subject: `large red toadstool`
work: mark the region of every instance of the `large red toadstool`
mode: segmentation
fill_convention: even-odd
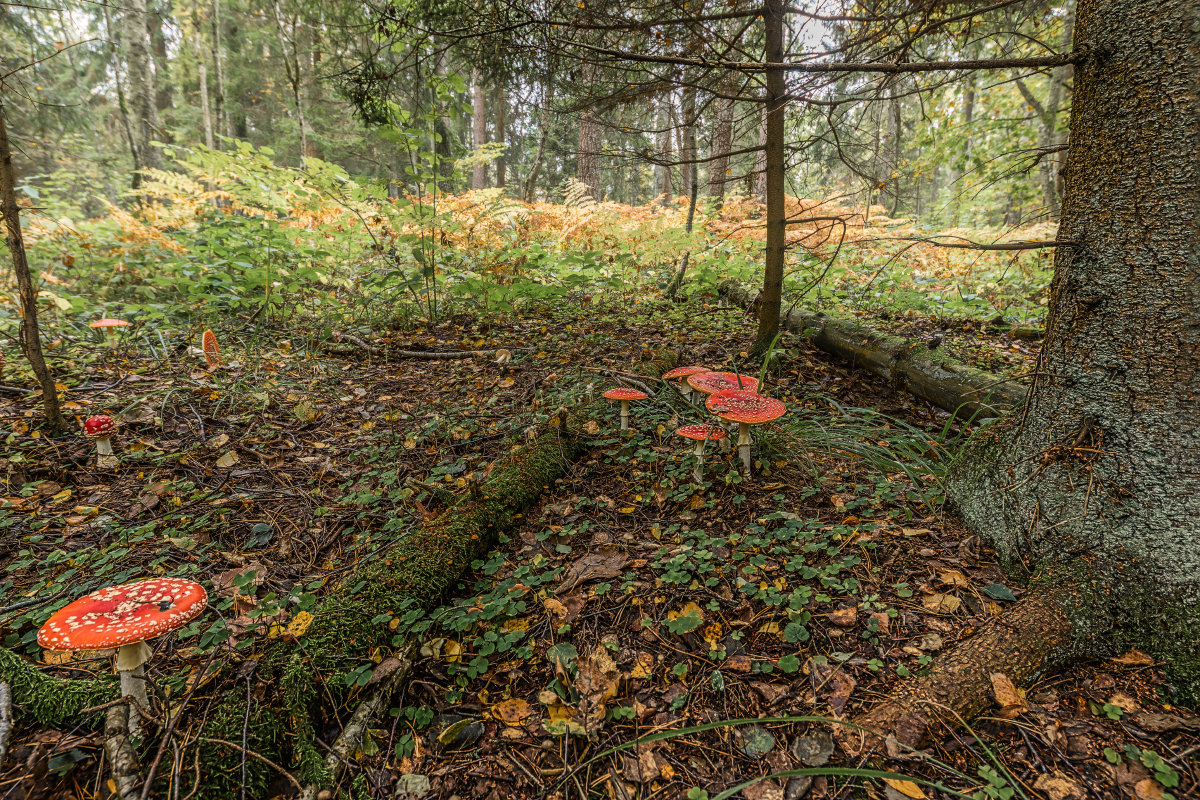
[[[687,383],[687,378],[693,375],[707,373],[712,371],[705,367],[695,366],[685,366],[672,369],[662,375],[662,380],[670,382],[674,382],[681,393],[688,402],[692,402],[693,388]]]
[[[758,380],[752,377],[730,372],[706,372],[688,376],[687,381],[692,388],[705,395],[711,395],[717,392],[727,390],[741,390],[753,392],[758,389]]]
[[[621,404],[620,418],[621,422],[621,430],[625,431],[629,430],[629,402],[632,400],[642,400],[648,397],[646,393],[639,390],[624,388],[609,389],[603,393],[603,397],[610,400],[619,400]]]
[[[200,614],[207,605],[207,594],[201,585],[185,579],[156,578],[98,590],[72,602],[51,616],[38,633],[38,642],[44,648],[57,651],[118,648],[115,667],[120,679],[122,697],[131,697],[143,707],[149,708],[143,666],[153,654],[145,641],[178,628]],[[137,710],[130,708],[129,727],[131,736],[140,737],[140,725]]]
[[[130,326],[131,323],[123,320],[112,318],[104,318],[88,324],[92,328],[103,329],[106,337],[107,344],[111,347],[116,345],[116,328]]]
[[[739,423],[738,451],[748,476],[751,470],[750,451],[751,447],[750,426],[772,421],[782,416],[786,411],[786,405],[777,399],[758,394],[752,391],[732,390],[723,390],[710,395],[706,403],[707,408],[723,420]]]
[[[693,471],[694,481],[698,484],[702,482],[703,472],[703,450],[705,442],[710,440],[715,441],[725,439],[728,434],[724,429],[718,426],[698,424],[681,426],[675,431],[676,435],[695,441],[694,455],[696,456],[696,464]]]
[[[97,464],[102,467],[115,466],[116,462],[111,445],[111,439],[115,435],[118,425],[113,417],[106,415],[96,415],[86,419],[84,426],[84,433],[85,437],[96,442],[97,450]]]

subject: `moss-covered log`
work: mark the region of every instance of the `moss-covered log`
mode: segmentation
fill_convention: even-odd
[[[279,696],[260,700],[251,697],[250,747],[280,763],[290,763],[280,755],[288,750],[302,782],[323,785],[329,781],[324,755],[317,748],[311,712],[325,704],[348,705],[353,701],[343,679],[378,647],[391,648],[393,636],[385,622],[375,622],[377,616],[398,612],[403,606],[426,608],[442,599],[473,561],[495,545],[498,536],[562,474],[568,463],[582,453],[585,443],[579,434],[584,423],[610,413],[605,403],[596,402],[562,412],[531,441],[516,444],[508,455],[498,461],[475,495],[449,509],[378,556],[358,566],[317,606],[315,619],[298,647],[278,645],[263,658],[257,677],[279,686]],[[210,727],[218,738],[239,742],[246,713],[246,695],[230,695],[217,710]],[[675,355],[664,350],[635,368],[639,373],[655,378],[674,365]],[[240,785],[240,774],[224,780],[218,775],[205,782],[204,795],[223,798]],[[257,762],[249,769],[257,790],[264,791],[271,774]],[[227,759],[238,754],[215,747],[211,756]]]
[[[1025,399],[1026,389],[1022,385],[957,361],[918,342],[879,332],[852,320],[840,319],[801,309],[793,309],[781,321],[781,328],[795,332],[812,331],[811,340],[815,346],[864,368],[887,381],[896,389],[908,392],[963,417],[989,418],[1017,406]],[[732,303],[748,310],[755,305],[756,294],[743,285],[731,281],[723,284],[718,291]]]

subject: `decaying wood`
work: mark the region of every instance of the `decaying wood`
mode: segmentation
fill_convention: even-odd
[[[0,771],[2,771],[7,752],[8,743],[12,728],[11,691],[8,682],[0,682]]]
[[[782,329],[793,331],[812,331],[811,341],[820,349],[846,359],[886,380],[895,388],[906,391],[959,416],[982,418],[995,417],[1023,402],[1026,394],[1025,386],[1001,377],[932,353],[924,342],[906,340],[871,330],[858,323],[800,309],[793,309],[780,322]],[[720,294],[742,309],[753,308],[756,294],[745,287],[731,282],[721,286]]]
[[[1016,686],[1026,685],[1053,662],[1071,636],[1072,626],[1060,592],[1045,591],[1033,593],[936,661],[930,674],[901,683],[883,702],[854,722],[859,726],[907,747],[920,747],[933,724],[940,719],[953,723],[954,715],[968,720],[980,714],[994,702],[992,674],[1001,673]],[[879,740],[853,728],[842,728],[836,733],[845,750],[855,754],[878,745]]]

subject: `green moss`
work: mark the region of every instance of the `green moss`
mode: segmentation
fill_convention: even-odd
[[[10,683],[14,708],[20,713],[28,713],[41,724],[53,726],[76,717],[82,709],[107,702],[119,696],[119,687],[115,677],[86,680],[63,679],[45,675],[33,665],[8,649],[0,648],[0,680]],[[103,721],[102,715],[96,715],[96,724]]]

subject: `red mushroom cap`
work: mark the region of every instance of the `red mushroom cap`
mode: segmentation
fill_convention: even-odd
[[[603,397],[612,400],[641,400],[649,397],[646,393],[635,389],[623,388],[616,388],[608,390],[603,393]]]
[[[699,424],[693,424],[680,427],[675,432],[675,434],[688,439],[697,440],[711,440],[715,441],[725,439],[728,434],[726,430],[718,426]]]
[[[143,641],[180,627],[201,613],[207,604],[207,594],[201,585],[188,580],[172,578],[156,578],[103,589],[76,600],[55,613],[38,632],[38,644],[50,650],[91,650],[118,647]]]
[[[724,390],[743,390],[753,392],[758,388],[758,380],[755,378],[730,372],[707,372],[702,374],[696,374],[688,377],[688,383],[695,389],[707,395],[711,395]]]
[[[97,415],[88,418],[84,424],[84,433],[87,438],[92,439],[105,439],[110,437],[115,433],[118,426],[115,420],[111,416],[103,415]]]
[[[777,399],[758,394],[752,391],[724,390],[712,394],[706,402],[706,407],[722,419],[732,422],[758,424],[772,421],[782,416],[786,411],[786,405]]]
[[[206,329],[203,333],[202,338],[202,348],[205,359],[210,369],[222,366],[219,345],[216,336],[210,329]]]
[[[698,374],[707,373],[712,371],[706,367],[694,366],[685,366],[672,369],[662,375],[662,380],[672,380]]]
[[[150,578],[152,579],[99,590],[69,604],[50,617],[37,633],[37,643],[50,650],[100,650],[141,642],[180,627],[200,613],[210,601],[201,584],[179,578]]]
[[[105,318],[89,323],[89,327],[96,328],[104,328],[129,326],[132,324],[123,320],[112,318]]]

